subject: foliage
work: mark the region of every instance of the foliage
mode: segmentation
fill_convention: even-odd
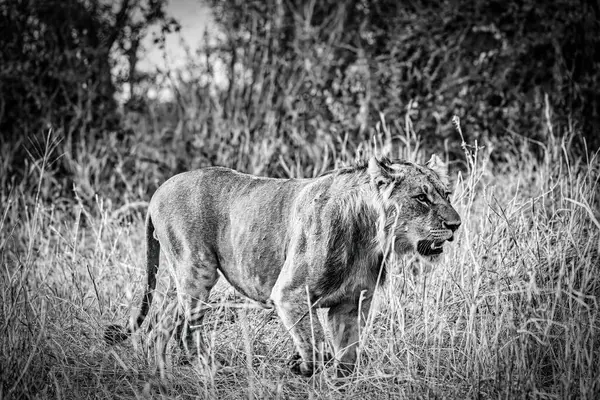
[[[543,119],[549,102],[557,114],[556,119],[562,123],[574,123],[591,148],[600,144],[597,133],[600,129],[600,30],[598,5],[594,2],[566,0],[542,3],[529,0],[479,2],[475,0],[447,2],[378,0],[374,1],[299,1],[235,2],[215,0],[216,17],[225,27],[227,38],[225,45],[229,58],[230,99],[242,103],[238,110],[248,110],[247,119],[265,120],[265,115],[256,115],[255,98],[265,99],[281,116],[304,124],[303,128],[318,135],[319,129],[335,135],[349,131],[352,136],[368,137],[381,112],[393,119],[408,112],[417,121],[415,128],[428,145],[440,145],[452,132],[450,121],[452,115],[459,115],[465,122],[468,137],[505,149],[506,137],[517,133],[538,140],[545,134]],[[456,153],[461,150],[450,142],[451,150]]]
[[[54,0],[48,1],[16,0],[0,3],[0,108],[0,142],[18,151],[17,160],[24,160],[22,144],[28,145],[27,139],[41,139],[40,133],[50,128],[63,132],[68,155],[74,158],[80,142],[103,136],[103,131],[119,129],[119,117],[114,97],[116,88],[111,71],[117,55],[124,54],[129,71],[134,71],[140,51],[140,42],[150,25],[161,23],[164,30],[177,29],[177,24],[166,16],[164,9],[166,0],[123,0],[117,4],[96,0]],[[14,172],[22,172],[18,161],[13,167]],[[74,166],[67,164],[65,173],[70,174]],[[134,82],[134,77],[126,80]]]
[[[545,118],[575,129],[570,150],[583,154],[582,139],[586,138],[589,152],[598,146],[600,47],[598,13],[593,2],[565,1],[536,4],[531,0],[480,3],[472,0],[454,2],[336,1],[213,1],[214,14],[223,34],[206,42],[202,58],[191,59],[184,69],[163,71],[156,78],[176,93],[172,103],[145,99],[145,91],[155,85],[154,77],[135,71],[141,53],[140,40],[152,24],[161,24],[163,33],[179,29],[176,23],[164,14],[164,1],[125,0],[116,5],[98,1],[39,2],[20,0],[0,5],[2,22],[0,76],[0,136],[7,154],[12,177],[30,173],[24,149],[39,151],[42,134],[48,126],[59,132],[61,160],[51,166],[62,172],[54,177],[61,193],[72,191],[73,184],[82,181],[86,199],[94,199],[95,183],[108,179],[117,182],[111,197],[129,192],[137,174],[160,170],[157,180],[186,169],[215,163],[282,177],[326,148],[331,156],[308,172],[309,176],[334,166],[343,142],[356,143],[382,133],[382,114],[401,132],[409,132],[412,125],[421,143],[460,164],[461,146],[450,124],[451,115],[462,116],[466,138],[496,150],[491,158],[502,161],[524,137],[542,142],[548,134]],[[147,129],[164,130],[152,153],[176,147],[167,160],[137,151]],[[116,88],[122,89],[126,82],[132,95],[121,118],[113,98]],[[108,162],[97,171],[88,158],[96,146],[109,153]],[[250,147],[265,148],[259,166],[245,154]],[[115,59],[127,66],[122,74],[111,78],[110,71]],[[145,196],[151,193],[154,186],[132,190]],[[148,113],[159,125],[147,125]],[[392,136],[391,144],[397,146],[402,139]]]

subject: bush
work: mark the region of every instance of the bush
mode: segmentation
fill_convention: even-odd
[[[165,0],[123,0],[116,8],[113,3],[96,0],[52,0],[48,1],[17,0],[0,3],[0,95],[0,145],[10,148],[11,161],[9,165],[11,175],[22,176],[27,173],[26,148],[36,147],[48,129],[58,131],[64,143],[60,146],[65,156],[53,167],[60,169],[63,176],[72,177],[89,142],[106,139],[108,133],[120,129],[120,120],[115,99],[116,83],[136,83],[135,67],[141,51],[140,41],[153,24],[162,23],[163,32],[178,28],[177,24],[165,15]],[[113,79],[112,70],[119,55],[127,73],[119,80]]]
[[[496,1],[482,3],[475,0],[448,2],[378,0],[371,2],[346,0],[308,3],[300,2],[242,2],[214,1],[217,19],[224,25],[227,36],[225,46],[230,83],[228,104],[241,104],[237,111],[252,113],[245,118],[264,120],[264,114],[257,115],[256,98],[267,98],[284,120],[289,118],[298,123],[311,134],[322,130],[333,135],[348,132],[353,136],[369,137],[381,112],[394,120],[408,112],[416,122],[415,128],[427,145],[443,149],[444,140],[452,133],[450,121],[452,114],[462,116],[469,138],[507,150],[507,140],[517,132],[537,141],[544,139],[546,114],[549,106],[556,111],[555,119],[562,124],[574,123],[580,133],[579,144],[584,137],[593,149],[599,144],[600,116],[600,30],[598,6],[593,2],[579,1],[537,2],[530,0]],[[450,142],[452,152],[460,152],[457,140]]]

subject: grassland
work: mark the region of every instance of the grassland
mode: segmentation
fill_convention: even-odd
[[[30,173],[18,179],[2,178],[0,229],[0,398],[246,398],[323,398],[358,399],[415,398],[571,398],[592,399],[600,397],[600,165],[598,152],[588,151],[589,156],[573,156],[569,146],[573,132],[552,127],[549,120],[545,142],[533,143],[524,140],[497,165],[489,160],[495,149],[467,143],[464,158],[452,164],[453,203],[464,220],[456,241],[449,247],[443,262],[430,272],[414,271],[400,258],[391,272],[391,281],[378,292],[378,306],[362,336],[363,352],[355,375],[345,381],[336,380],[329,368],[308,380],[291,374],[285,363],[293,351],[291,342],[275,314],[247,306],[222,279],[210,297],[215,309],[205,319],[205,335],[212,356],[201,365],[179,366],[175,349],[167,381],[160,381],[144,330],[122,345],[108,346],[102,341],[103,329],[108,323],[121,323],[135,311],[145,283],[143,229],[143,214],[152,189],[177,169],[173,156],[179,148],[156,145],[162,134],[154,129],[137,130],[126,141],[137,158],[128,158],[111,149],[125,142],[88,143],[84,151],[68,152],[61,132],[48,133],[46,143],[30,143]],[[237,137],[238,149],[217,137],[198,145],[215,155],[211,163],[231,166],[253,173],[270,173],[273,158],[284,176],[312,176],[328,165],[344,165],[374,153],[423,161],[430,151],[420,147],[414,133],[405,134],[384,128],[372,141],[356,143],[340,139],[305,143],[303,157],[294,157],[294,141],[286,141],[268,129],[261,138]],[[52,168],[65,157],[74,167],[73,192],[59,193],[55,187],[65,184]],[[2,171],[6,172],[12,156],[2,149]],[[159,296],[152,309],[157,311],[170,296]],[[160,291],[169,287],[168,276],[162,275]],[[216,360],[227,367],[217,371]]]

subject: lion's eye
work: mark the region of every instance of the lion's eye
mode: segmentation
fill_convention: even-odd
[[[428,201],[428,199],[426,195],[424,194],[420,194],[414,197],[420,202],[425,203],[429,202]]]

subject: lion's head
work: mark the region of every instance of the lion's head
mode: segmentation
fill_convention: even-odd
[[[427,262],[437,262],[442,254],[444,242],[453,240],[455,232],[461,224],[460,216],[452,206],[449,198],[450,192],[447,186],[447,166],[434,154],[425,166],[398,160],[381,159],[371,158],[368,165],[368,171],[372,185],[383,201],[388,219],[394,221],[395,251],[399,254],[405,254],[415,252]]]

